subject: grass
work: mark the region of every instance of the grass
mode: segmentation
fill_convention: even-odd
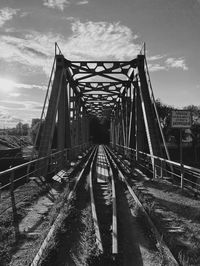
[[[22,136],[6,135],[1,135],[0,138],[0,142],[1,144],[6,146],[7,147],[11,148],[24,146],[31,145],[32,143],[31,137],[29,136]]]
[[[135,186],[132,187],[140,200],[143,203],[146,210],[150,216],[157,228],[163,236],[165,241],[174,255],[181,265],[185,266],[189,266],[200,265],[200,239],[199,218],[200,210],[199,206],[199,202],[192,197],[188,193],[180,191],[177,187],[165,182],[157,180],[158,181],[153,181],[135,182],[138,184],[145,190],[148,190],[150,194],[155,197],[149,197],[148,193],[143,194],[142,192],[137,190]],[[169,232],[167,228],[172,228],[177,226],[183,228],[183,232]],[[160,213],[155,212],[158,207],[164,210]],[[166,216],[166,218],[171,218],[171,222],[163,220]]]
[[[91,213],[91,207],[86,203],[87,199],[87,192],[82,192],[81,195],[76,194],[70,202],[70,203],[64,205],[61,201],[58,205],[63,205],[61,209],[59,206],[62,215],[61,222],[57,228],[53,237],[49,244],[49,246],[45,252],[41,265],[44,266],[59,265],[60,262],[66,261],[66,263],[72,262],[76,265],[82,265],[80,266],[89,265],[95,265],[94,261],[99,255],[95,240],[95,235],[93,223]],[[55,211],[53,211],[50,216],[54,215]],[[64,195],[62,199],[66,202]]]
[[[19,238],[15,240],[15,236],[12,217],[12,209],[8,207],[11,205],[9,192],[3,191],[2,195],[2,199],[0,207],[0,213],[1,211],[0,220],[0,266],[8,265],[8,264],[11,259],[13,251],[19,240]],[[38,187],[35,182],[31,181],[15,190],[15,197],[17,200],[17,215],[19,223],[25,216],[28,212],[27,208],[30,207],[37,198],[45,193],[46,193],[46,188],[42,188]]]

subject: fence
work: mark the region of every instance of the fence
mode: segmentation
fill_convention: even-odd
[[[70,149],[66,149],[62,151],[52,153],[48,156],[35,159],[25,163],[8,169],[4,171],[0,172],[0,204],[1,202],[1,195],[3,190],[8,190],[9,188],[11,203],[10,208],[12,208],[13,220],[13,225],[15,229],[16,238],[19,233],[19,222],[17,216],[17,211],[14,191],[17,186],[22,183],[30,181],[30,177],[37,177],[37,173],[43,169],[35,169],[35,165],[40,161],[43,161],[48,164],[48,171],[47,175],[51,176],[67,166],[73,160],[77,158],[77,156],[85,151],[89,148],[89,144],[84,144],[76,146]],[[47,167],[43,164],[40,164],[44,167]]]
[[[138,151],[134,149],[123,146],[116,144],[116,147],[111,143],[112,148],[116,150],[120,154],[124,156],[131,163],[132,167],[136,164],[138,165],[146,171],[147,171],[151,174],[153,178],[167,178],[171,179],[177,183],[182,188],[180,189],[186,188],[191,189],[197,192],[200,192],[200,169],[186,165],[166,159],[160,157],[154,156],[144,152]]]

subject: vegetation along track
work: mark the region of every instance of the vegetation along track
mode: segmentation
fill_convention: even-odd
[[[104,266],[119,265],[129,266],[134,265],[145,265],[149,266],[162,265],[178,265],[172,254],[166,246],[142,205],[127,182],[125,177],[121,171],[117,166],[112,153],[107,147],[101,145],[94,148],[84,168],[78,175],[73,190],[73,198],[71,206],[65,211],[63,208],[64,217],[60,220],[59,225],[60,229],[54,234],[54,239],[48,247],[48,249],[44,248],[45,252],[41,252],[42,248],[38,257],[43,257],[42,264],[36,264],[41,260],[35,259],[33,265],[100,265]]]

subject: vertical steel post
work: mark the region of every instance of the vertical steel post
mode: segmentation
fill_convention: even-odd
[[[58,109],[61,91],[62,91],[62,84],[64,73],[65,60],[63,56],[61,55],[57,55],[56,58],[56,69],[50,97],[49,102],[49,104],[45,120],[44,127],[42,131],[40,142],[39,153],[39,157],[45,157],[51,153],[51,149],[53,140],[53,136],[55,129],[56,117]],[[38,175],[42,175],[46,177],[48,169],[48,159],[40,161],[36,165],[36,169],[43,169],[38,171]]]
[[[10,175],[10,191],[11,201],[12,207],[13,221],[13,225],[15,233],[15,239],[17,239],[19,235],[19,225],[18,221],[17,212],[16,204],[14,194],[14,172],[12,171]]]
[[[129,147],[131,148],[135,148],[136,146],[136,135],[135,137],[136,131],[136,107],[135,92],[136,88],[134,87],[132,91],[133,97],[132,95],[131,104],[131,111],[129,127]]]
[[[65,136],[66,140],[65,145],[66,143],[65,147],[69,149],[71,148],[71,134],[70,117],[70,102],[69,98],[70,98],[69,90],[70,88],[69,83],[68,83],[66,94],[66,100],[65,104],[66,112],[66,123],[65,121],[66,125]]]
[[[2,188],[2,184],[0,182],[0,203],[1,201],[1,197],[2,191],[1,186]]]
[[[181,189],[183,189],[184,185],[184,170],[183,159],[182,156],[183,158],[182,152],[183,154],[182,143],[182,128],[180,128],[180,158],[181,172]]]
[[[143,118],[141,102],[138,83],[137,81],[134,82],[135,92],[135,125],[136,143],[136,156],[137,162],[139,158],[138,155],[139,155],[138,152],[141,151],[145,151],[145,133],[144,122]]]
[[[63,151],[66,145],[66,123],[66,98],[67,90],[66,75],[64,74],[63,76],[62,85],[59,102],[58,108],[58,112],[57,131],[57,150],[59,151]],[[64,167],[64,157],[59,159],[61,165],[59,166]]]

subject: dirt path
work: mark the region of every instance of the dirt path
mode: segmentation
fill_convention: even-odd
[[[54,203],[55,199],[58,197],[59,193],[58,191],[53,188],[52,188],[46,195],[40,198],[39,199],[34,205],[29,208],[29,211],[27,215],[22,220],[19,225],[19,229],[20,233],[24,233],[29,234],[32,232],[36,232],[34,231],[37,230],[37,226],[44,218],[46,213],[47,214],[49,210],[49,209]]]
[[[200,200],[193,197],[189,191],[185,190],[182,191],[178,186],[172,184],[166,180],[159,179],[153,180],[149,179],[145,176],[139,175],[137,180],[130,180],[134,188],[135,188],[143,194],[144,201],[150,202],[154,214],[153,219],[155,224],[164,237],[164,239],[167,243],[172,251],[182,264],[186,259],[190,263],[187,265],[200,265],[200,229],[199,225],[200,217]]]
[[[54,182],[55,188],[52,187],[46,195],[40,197],[31,207],[27,208],[28,212],[26,216],[22,219],[19,225],[19,230],[21,237],[17,244],[13,253],[12,259],[9,265],[12,266],[21,266],[28,265],[33,258],[34,255],[37,250],[39,245],[43,239],[49,227],[49,223],[47,217],[49,211],[60,193],[60,189],[55,189],[59,186]]]
[[[127,199],[122,188],[118,190],[118,212],[120,232],[120,241],[121,251],[123,255],[123,266],[150,266],[161,265],[161,259],[157,250],[150,239],[149,239],[141,225],[140,226],[139,220],[137,217],[137,213],[132,207],[131,211],[127,201]]]

